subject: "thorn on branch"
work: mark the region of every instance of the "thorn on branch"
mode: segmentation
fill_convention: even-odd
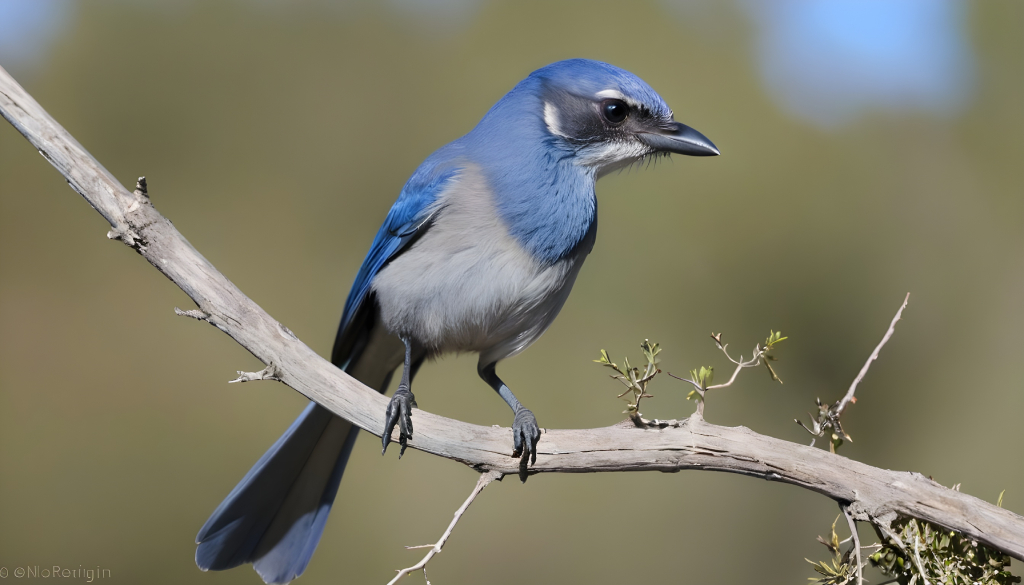
[[[280,381],[280,370],[272,363],[267,365],[264,369],[258,372],[251,372],[237,371],[238,377],[227,383],[240,383],[261,380]]]
[[[204,321],[209,321],[210,314],[203,311],[199,309],[187,310],[182,310],[176,306],[174,309],[176,315],[180,316],[189,317],[197,320]]]
[[[150,204],[150,200],[148,194],[148,189],[145,177],[139,177],[135,189],[132,194],[134,199],[124,212],[129,213],[138,210],[141,206]]]
[[[148,197],[148,190],[147,181],[145,175],[138,178],[135,190],[135,193],[144,197]]]

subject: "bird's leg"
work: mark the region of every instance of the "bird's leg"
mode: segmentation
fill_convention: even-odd
[[[412,438],[413,428],[411,417],[411,409],[417,406],[414,396],[410,389],[411,372],[413,368],[412,359],[412,340],[406,337],[401,337],[405,347],[405,358],[402,379],[394,394],[390,400],[386,409],[385,426],[382,436],[382,456],[385,452],[390,442],[393,429],[398,425],[400,430],[399,442],[401,446],[399,460],[406,450],[408,440]]]
[[[533,413],[528,409],[522,406],[505,383],[496,375],[494,363],[478,369],[479,375],[495,390],[514,412],[514,420],[512,425],[514,445],[513,457],[522,457],[523,466],[528,459],[530,463],[536,463],[536,447],[540,437],[540,429]]]

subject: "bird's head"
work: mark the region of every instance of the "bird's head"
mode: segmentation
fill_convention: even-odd
[[[661,97],[647,84],[632,73],[602,62],[583,59],[572,59],[551,64],[534,72],[523,82],[520,94],[532,94],[531,107],[538,108],[546,132],[573,152],[575,164],[592,168],[598,176],[651,156],[674,153],[695,156],[715,156],[720,152],[711,141],[695,130],[674,120],[672,111]]]

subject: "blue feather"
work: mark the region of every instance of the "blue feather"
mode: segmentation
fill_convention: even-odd
[[[437,151],[418,168],[406,184],[390,210],[356,276],[346,302],[338,332],[343,332],[348,328],[367,296],[373,279],[386,263],[403,249],[429,221],[429,211],[441,193],[461,169],[452,163],[449,152],[458,148],[454,143]]]

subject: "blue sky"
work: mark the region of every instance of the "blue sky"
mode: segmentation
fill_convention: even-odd
[[[793,115],[824,127],[848,124],[867,111],[876,110],[894,112],[920,110],[939,115],[955,114],[968,102],[972,91],[974,60],[966,29],[966,5],[957,0],[782,0],[770,3],[746,0],[741,4],[757,28],[754,58],[767,91],[783,109]]]
[[[73,17],[74,5],[67,0],[0,0],[0,64],[6,68],[16,70],[37,67],[45,58],[47,49]]]

